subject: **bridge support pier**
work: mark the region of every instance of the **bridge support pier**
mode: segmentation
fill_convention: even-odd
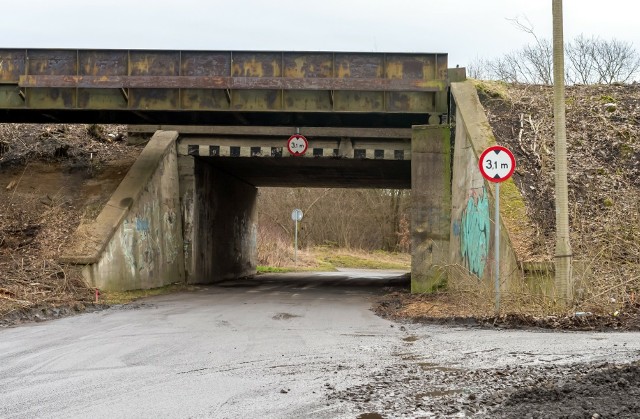
[[[193,178],[191,182],[185,181],[181,182],[181,192],[185,242],[185,269],[188,283],[213,283],[228,279],[238,278],[255,274],[257,259],[257,205],[257,188],[216,168],[204,160],[186,157],[193,168]]]
[[[451,156],[450,127],[438,125],[413,126],[411,145],[411,206],[412,244],[411,289],[412,293],[432,292],[446,283],[447,275],[446,266],[449,261],[451,198]]]

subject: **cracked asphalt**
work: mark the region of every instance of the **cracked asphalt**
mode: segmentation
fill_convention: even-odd
[[[406,281],[399,272],[348,270],[330,273],[260,275],[253,279],[227,282],[187,292],[146,299],[129,305],[62,319],[0,330],[0,418],[55,417],[110,417],[272,418],[443,417],[494,417],[511,392],[555,379],[602,369],[611,362],[622,364],[640,360],[640,334],[631,333],[567,332],[500,330],[396,323],[376,316],[370,309],[372,302],[390,286],[396,286]]]

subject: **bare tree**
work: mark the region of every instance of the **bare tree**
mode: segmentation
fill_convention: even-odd
[[[552,84],[553,60],[552,43],[547,39],[536,39],[536,44],[525,46],[522,51],[522,55],[525,61],[527,71],[531,76],[531,78],[541,84]]]
[[[479,80],[484,80],[490,78],[490,74],[487,60],[479,57],[475,57],[470,63],[466,65],[466,72],[468,77]]]
[[[404,231],[403,222],[408,218],[409,200],[409,192],[405,190],[381,189],[352,189],[260,188],[258,201],[259,224],[272,240],[277,237],[283,240],[292,239],[292,223],[290,217],[292,208],[301,208],[305,215],[300,225],[299,240],[302,247],[327,244],[347,248],[374,250],[380,249],[393,251],[400,250],[407,251],[403,238]]]
[[[488,71],[489,78],[493,78],[507,82],[514,83],[541,84],[552,84],[553,62],[552,43],[546,39],[538,37],[534,31],[532,25],[528,22],[526,24],[517,19],[508,19],[520,30],[532,36],[535,42],[526,46],[519,50],[508,53],[501,57],[491,60],[486,60],[483,65]]]
[[[590,84],[597,83],[610,84],[618,82],[623,83],[632,81],[640,72],[640,56],[631,43],[614,39],[608,40],[580,35],[566,46],[566,56],[568,63],[565,69],[567,82],[571,84]],[[508,53],[500,57],[488,60],[477,58],[471,64],[470,76],[476,78],[484,78],[495,79],[513,83],[542,84],[552,85],[553,81],[553,49],[551,41],[537,36],[531,23],[514,18],[508,20],[512,22],[517,29],[528,34],[533,38],[534,42],[525,46],[519,50]]]
[[[593,58],[595,38],[587,38],[582,34],[566,45],[566,55],[568,60],[569,66],[566,72],[567,82],[571,84],[591,84],[597,82],[598,78],[595,72],[595,67]]]
[[[530,82],[527,78],[522,65],[522,61],[518,57],[517,53],[510,53],[490,61],[487,64],[488,69],[492,79],[496,79],[510,83],[525,83]]]
[[[621,41],[614,39],[609,40],[595,39],[591,57],[600,83],[611,84],[616,82],[625,83],[631,80],[638,71],[640,67],[640,57],[631,43]]]

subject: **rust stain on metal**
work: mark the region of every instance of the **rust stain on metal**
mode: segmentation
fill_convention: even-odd
[[[20,75],[25,74],[26,57],[24,51],[0,51],[0,82],[8,82],[17,81]]]
[[[225,76],[230,75],[231,69],[231,53],[215,53],[200,51],[198,52],[186,52],[182,53],[181,74],[184,76]]]
[[[232,71],[232,76],[243,77],[281,77],[281,72],[280,63],[281,59],[281,55],[277,53],[235,53],[233,56]]]
[[[333,67],[333,58],[332,54],[305,54],[301,53],[299,54],[288,54],[284,55],[284,77],[299,78],[327,78],[332,77]]]
[[[101,109],[215,110],[258,110],[373,112],[446,112],[447,54],[411,53],[303,52],[112,50],[37,50],[0,49],[0,108],[7,109],[23,107]]]
[[[19,87],[70,87],[93,88],[203,88],[226,89],[274,89],[297,90],[352,90],[375,91],[442,91],[446,86],[446,82],[437,80],[423,81],[424,80],[344,78],[294,78],[272,77],[205,77],[183,76],[30,76],[20,76]]]
[[[126,51],[78,51],[79,70],[78,74],[82,75],[101,76],[106,76],[127,75],[127,61],[128,59]]]

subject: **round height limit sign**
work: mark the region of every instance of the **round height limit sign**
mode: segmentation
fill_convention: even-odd
[[[304,155],[307,150],[308,146],[308,142],[304,135],[296,134],[291,136],[288,140],[287,144],[287,148],[290,154],[294,156],[300,156]]]
[[[502,182],[510,178],[515,170],[516,164],[513,153],[508,149],[502,146],[493,146],[486,149],[481,155],[479,161],[479,169],[484,178],[491,182]]]
[[[483,177],[489,181],[495,183],[495,209],[494,213],[495,217],[494,224],[494,266],[495,288],[495,305],[496,313],[499,313],[500,307],[500,208],[500,183],[510,178],[515,170],[516,164],[514,154],[508,149],[501,146],[493,146],[486,149],[481,155],[479,161],[479,168]]]

